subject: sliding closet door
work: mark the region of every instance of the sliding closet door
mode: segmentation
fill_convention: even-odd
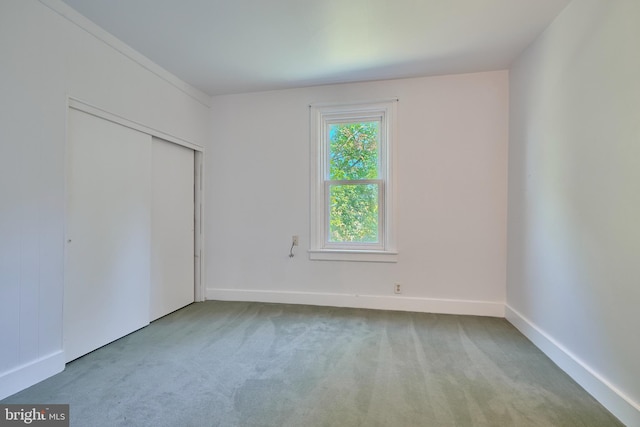
[[[154,320],[193,302],[194,298],[194,151],[190,149],[153,137],[152,154],[152,189],[152,226],[150,319]]]
[[[67,251],[64,302],[64,346],[67,362],[144,326],[149,322],[151,214],[151,176],[152,138],[148,135],[70,108],[68,130],[68,172]]]

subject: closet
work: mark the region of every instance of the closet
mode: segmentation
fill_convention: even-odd
[[[195,178],[196,152],[193,148],[157,137],[141,126],[128,126],[126,120],[110,120],[108,114],[97,114],[90,108],[75,108],[71,105],[68,111],[66,242],[64,306],[64,347],[66,360],[70,361],[145,326],[150,322],[194,301],[197,244],[194,219],[197,188]]]

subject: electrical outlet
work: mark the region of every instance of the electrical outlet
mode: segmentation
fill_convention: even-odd
[[[293,246],[298,246],[299,244],[299,236],[297,235],[293,235],[292,238],[292,242]]]
[[[402,288],[400,283],[395,283],[394,286],[394,293],[397,294],[401,294],[402,292]]]

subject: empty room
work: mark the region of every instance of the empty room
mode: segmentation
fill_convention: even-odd
[[[640,54],[640,0],[211,0],[0,0],[0,425],[161,426],[640,426]]]

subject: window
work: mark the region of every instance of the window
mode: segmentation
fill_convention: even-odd
[[[310,258],[320,260],[339,260],[395,262],[397,253],[394,239],[393,166],[394,125],[396,100],[347,105],[313,105],[311,109],[312,179],[311,215],[312,223]]]

